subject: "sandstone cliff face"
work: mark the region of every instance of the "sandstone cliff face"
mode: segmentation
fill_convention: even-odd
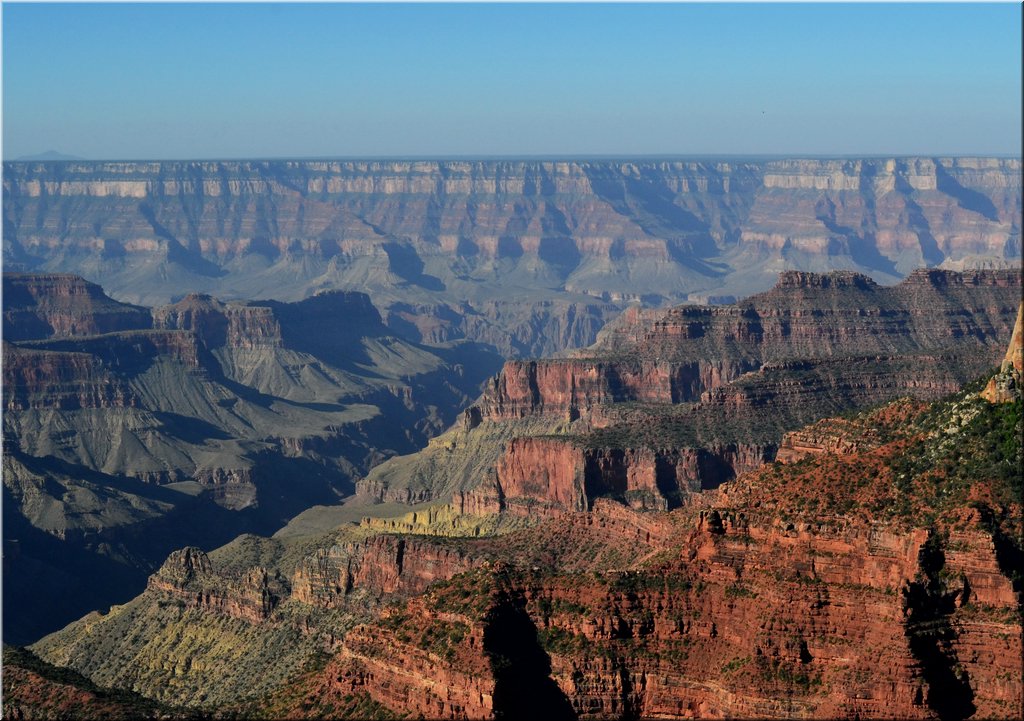
[[[3,348],[3,382],[6,411],[14,411],[45,407],[61,409],[126,407],[138,405],[138,399],[128,385],[109,372],[96,357],[83,352],[38,351],[17,347],[4,341]]]
[[[1003,718],[1019,713],[1021,684],[1015,665],[1021,649],[1015,597],[993,554],[991,538],[977,527],[951,535],[942,573],[953,580],[936,597],[921,596],[921,578],[937,571],[929,566],[929,533],[811,524],[759,524],[714,511],[706,514],[668,565],[637,571],[576,575],[520,572],[507,567],[455,579],[372,624],[348,633],[339,654],[305,691],[323,701],[361,692],[394,711],[443,718],[496,718],[514,711],[558,713],[582,718],[659,717],[777,717],[796,713],[807,717],[928,718],[965,715],[950,702],[968,703],[972,713]],[[950,659],[927,648],[948,629]],[[960,610],[935,611],[936,598],[959,599]],[[956,688],[945,688],[944,668],[960,667]]]
[[[676,403],[698,399],[704,390],[724,384],[755,368],[755,364],[749,361],[729,359],[675,363],[652,361],[617,360],[610,358],[606,360],[580,360],[507,361],[502,371],[486,389],[481,402],[481,410],[484,417],[494,420],[519,418],[535,414],[562,414],[571,420],[600,406],[623,402]]]
[[[989,382],[982,394],[985,399],[991,402],[1010,402],[1021,397],[1022,374],[1024,374],[1024,301],[1022,301],[1009,345],[999,371]]]
[[[491,344],[506,355],[549,355],[568,347],[589,345],[598,326],[629,301],[653,305],[715,295],[740,297],[768,287],[779,270],[856,269],[890,284],[920,265],[977,263],[1016,266],[1020,255],[1020,161],[1015,159],[904,158],[860,160],[783,160],[759,162],[614,161],[602,162],[388,162],[6,163],[4,167],[4,256],[9,268],[92,268],[93,277],[123,298],[154,305],[177,299],[184,288],[230,298],[276,297],[294,301],[327,287],[369,291],[395,329],[415,330],[423,341],[464,338]],[[551,340],[537,341],[538,327]]]
[[[750,473],[674,513],[678,524],[650,532],[659,514],[642,514],[602,501],[592,512],[561,517],[595,519],[586,536],[565,536],[556,544],[538,527],[536,558],[519,549],[515,566],[483,568],[436,587],[404,609],[348,636],[340,653],[312,687],[325,699],[363,692],[397,712],[490,718],[548,710],[582,718],[661,717],[711,717],[1014,718],[1022,712],[1020,585],[1013,559],[1019,557],[1020,502],[1012,492],[1012,472],[1000,477],[951,468],[946,460],[963,450],[965,469],[987,456],[988,443],[1017,429],[984,431],[985,406],[969,395],[937,407],[904,401],[857,418],[826,420],[787,438],[792,461],[801,453],[805,462]],[[575,545],[594,543],[606,512],[610,523],[633,527],[632,551],[614,571],[604,559],[601,573],[582,572],[571,566]],[[903,510],[888,497],[905,492],[915,500]],[[908,465],[928,480],[904,486]],[[407,666],[393,662],[396,656],[413,659]],[[549,481],[570,478],[567,470]]]
[[[682,499],[705,488],[714,488],[724,479],[754,468],[769,460],[773,447],[723,445],[709,448],[590,448],[573,440],[553,437],[520,437],[511,441],[496,467],[493,488],[483,485],[479,491],[463,495],[463,508],[472,508],[472,513],[503,512],[530,517],[556,516],[590,509],[598,498],[612,498],[638,509],[663,510],[678,506]]]
[[[291,580],[292,598],[312,606],[331,607],[341,604],[354,589],[367,590],[375,594],[395,594],[408,595],[421,593],[433,582],[447,579],[474,566],[474,556],[463,549],[455,547],[447,548],[427,540],[380,535],[361,541],[319,550],[298,566]]]

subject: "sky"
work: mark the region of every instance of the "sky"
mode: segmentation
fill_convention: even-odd
[[[51,150],[91,159],[193,159],[197,158],[692,155],[1021,155],[1021,4],[426,4],[25,4],[3,2],[3,158],[10,159]]]

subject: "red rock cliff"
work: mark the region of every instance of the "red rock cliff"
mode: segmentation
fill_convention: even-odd
[[[118,331],[150,328],[149,309],[117,302],[106,296],[101,287],[70,274],[37,274],[5,273],[3,277],[4,339],[15,341],[52,337],[85,336]]]

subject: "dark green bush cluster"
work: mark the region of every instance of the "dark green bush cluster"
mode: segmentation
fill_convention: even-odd
[[[946,427],[953,423],[954,402],[939,404],[921,420],[920,432],[926,435],[890,461],[897,502],[889,511],[895,516],[908,516],[914,511],[910,498],[914,496],[934,513],[965,504],[970,487],[978,481],[990,482],[995,502],[1006,505],[1022,498],[1022,402],[991,404],[981,399],[965,402],[958,396],[960,412],[968,411],[975,414],[965,426],[952,434],[946,433]]]
[[[555,626],[539,629],[537,635],[539,643],[546,652],[564,656],[573,655],[585,655],[593,650],[591,642],[585,637]]]
[[[811,675],[804,671],[798,669],[794,670],[785,664],[777,662],[773,662],[768,665],[763,674],[766,678],[774,679],[781,683],[798,689],[804,692],[808,692],[813,686],[819,686],[823,683],[819,675]]]
[[[742,584],[736,583],[725,588],[725,596],[728,598],[757,598],[759,594]]]
[[[449,661],[453,660],[455,656],[455,648],[470,634],[470,629],[467,624],[460,622],[452,622],[432,621],[418,641],[418,646],[422,649],[428,651]]]

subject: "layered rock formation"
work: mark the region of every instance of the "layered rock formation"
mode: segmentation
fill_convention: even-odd
[[[857,269],[889,284],[919,266],[1018,265],[1021,251],[1020,160],[985,158],[732,161],[306,161],[119,163],[4,163],[4,262],[8,269],[73,271],[103,284],[119,298],[154,305],[177,299],[184,288],[228,298],[273,297],[296,301],[324,287],[368,291],[393,328],[418,333],[422,341],[468,338],[495,345],[504,355],[549,355],[568,346],[587,346],[602,323],[630,300],[654,305],[710,297],[743,296],[769,287],[780,270]]]
[[[147,328],[151,325],[149,309],[116,302],[107,297],[99,286],[69,274],[26,274],[8,273],[3,276],[3,304],[4,339],[12,341],[60,336],[86,336],[109,332]]]
[[[365,294],[330,290],[294,304],[271,301],[227,304],[200,294],[154,310],[114,302],[96,286],[71,276],[8,274],[4,276],[4,503],[5,547],[18,548],[18,560],[5,565],[8,620],[15,640],[30,640],[89,609],[131,596],[169,551],[186,543],[217,546],[244,530],[271,532],[311,504],[337,501],[352,491],[352,478],[393,453],[413,451],[451,422],[495,363],[495,357],[463,342],[428,348],[393,335]],[[73,578],[84,586],[77,596],[44,593],[44,588],[69,584]]]
[[[782,272],[774,289],[729,306],[682,306],[665,311],[632,309],[603,330],[596,345],[562,358],[532,361],[510,360],[489,384],[476,406],[467,410],[462,424],[412,457],[394,459],[373,470],[359,485],[360,492],[375,499],[409,502],[451,498],[475,511],[517,510],[529,514],[585,510],[596,496],[611,495],[638,507],[675,508],[688,494],[717,485],[774,458],[785,433],[827,416],[909,395],[930,400],[946,395],[989,368],[1004,348],[1020,298],[1020,272],[994,270],[957,272],[922,268],[895,286],[880,286],[865,275],[843,271],[826,274]]]
[[[1020,407],[1007,428],[990,425],[999,416],[970,394],[938,406],[901,402],[853,420],[836,419],[804,432],[805,437],[835,437],[830,449],[815,448],[799,468],[775,466],[742,477],[660,521],[623,510],[634,529],[633,551],[622,567],[593,574],[573,572],[566,538],[556,545],[537,528],[537,546],[547,543],[542,562],[519,547],[513,564],[462,575],[346,637],[340,652],[323,672],[302,679],[301,693],[290,693],[290,713],[315,715],[336,700],[361,693],[398,712],[445,718],[493,718],[542,712],[568,718],[709,717],[1014,718],[1022,712],[1020,580],[1015,564],[1021,552],[1019,482],[1013,471],[979,471],[971,462],[1003,463],[987,450],[993,442],[1016,441],[1009,455],[1020,460]],[[612,506],[601,505],[587,516],[599,517]],[[844,444],[844,428],[854,432]]]
[[[937,403],[902,400],[851,418],[826,420],[791,436],[787,447],[804,457],[752,471],[672,512],[636,510],[603,497],[582,510],[486,539],[381,533],[384,523],[349,526],[319,538],[242,539],[207,556],[189,548],[172,556],[140,597],[106,615],[88,617],[34,646],[45,659],[87,672],[95,682],[129,684],[154,697],[213,702],[248,715],[296,718],[390,713],[438,718],[520,718],[532,714],[569,718],[704,717],[1018,718],[1024,682],[1021,672],[1020,477],[1006,461],[1020,460],[1021,402],[996,406],[967,391]],[[263,565],[257,579],[279,579],[268,613],[249,614],[256,561]],[[218,643],[211,643],[201,629],[214,629]],[[271,682],[246,686],[264,673]]]

